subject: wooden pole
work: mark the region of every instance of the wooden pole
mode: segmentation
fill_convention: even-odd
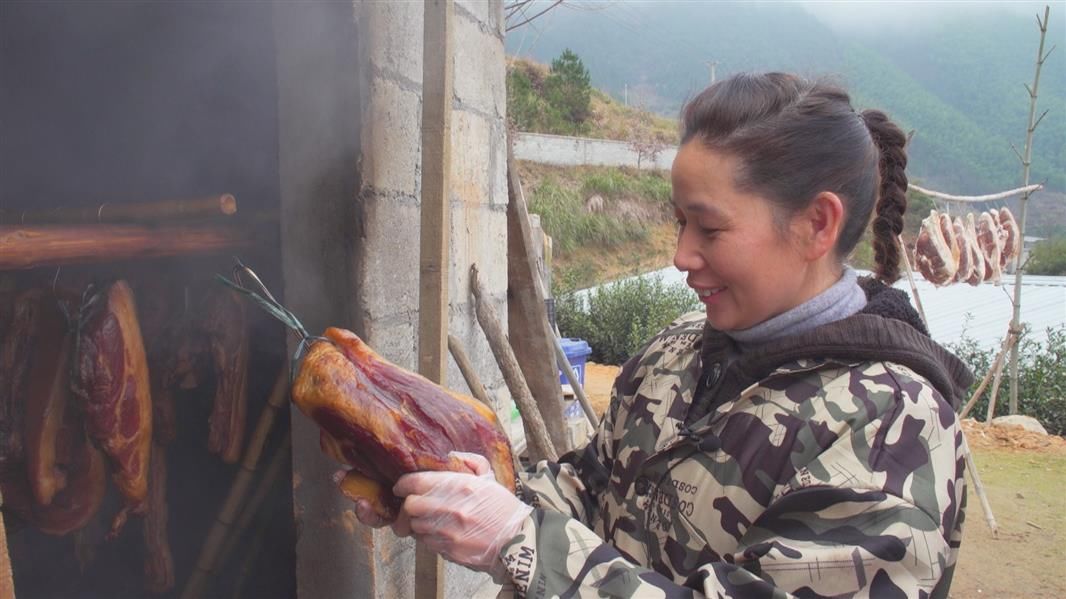
[[[237,203],[234,195],[226,193],[200,198],[146,202],[106,203],[88,207],[17,211],[11,210],[0,211],[0,224],[80,224],[103,223],[159,223],[231,216],[237,212]]]
[[[980,501],[985,518],[994,538],[998,538],[998,527],[985,491],[966,439],[965,434],[963,434],[963,448],[965,462],[966,466],[970,473],[971,479],[974,485],[975,491]]]
[[[455,360],[473,396],[487,406],[493,408],[492,403],[486,391],[469,360],[466,353],[458,339],[452,335],[448,335],[448,347],[451,354]]]
[[[506,336],[503,331],[495,311],[487,300],[479,279],[476,265],[472,265],[470,277],[477,319],[484,332],[499,366],[502,374],[522,417],[531,456],[536,460],[543,459],[557,462],[558,456],[549,436],[537,404],[531,394]]]
[[[978,400],[992,378],[994,372],[1001,369],[1004,355],[1004,350],[1001,348],[997,354],[991,366],[985,374],[977,389],[959,413],[958,419],[961,420],[967,417],[969,413]]]
[[[1044,16],[1042,22],[1038,16],[1037,21],[1041,33],[1032,88],[1026,86],[1030,96],[1030,105],[1024,155],[1021,159],[1023,166],[1023,185],[1029,185],[1034,131],[1046,113],[1035,119],[1038,91],[1042,66],[1048,55],[1044,53],[1045,40],[1049,21],[1050,6],[1045,6]],[[1015,257],[1015,279],[1013,299],[1013,315],[1011,323],[1011,333],[1018,336],[1021,330],[1020,321],[1023,272],[1021,250]],[[1010,352],[1010,387],[1009,414],[1016,414],[1018,405],[1018,370],[1019,364],[1018,345],[1016,342]],[[1026,191],[1022,196],[1020,202],[1019,234],[1021,246],[1024,242],[1027,220],[1027,209],[1030,192]]]
[[[599,423],[598,419],[583,389],[579,379],[573,370],[562,346],[559,338],[553,336],[554,345],[557,361],[559,365],[570,384],[593,430],[597,428]]]
[[[204,591],[209,575],[213,573],[217,565],[222,546],[241,507],[252,482],[265,443],[280,410],[284,407],[288,393],[288,362],[282,364],[267,402],[260,414],[255,430],[249,443],[244,452],[244,456],[227,496],[206,538],[192,573],[181,595],[182,599],[197,599],[204,596]]]
[[[1043,188],[1043,185],[1038,184],[1034,185],[1026,185],[1020,188],[1005,191],[997,193],[975,196],[964,196],[948,194],[927,189],[909,182],[908,187],[930,197],[936,198],[948,201],[967,203],[977,203],[1000,200],[1016,195],[1023,194],[1028,194],[1032,192]]]
[[[422,163],[419,310],[419,372],[429,380],[442,385],[446,383],[448,281],[450,220],[449,215],[451,139],[451,108],[453,92],[452,69],[452,24],[454,9],[453,0],[425,0],[424,7],[422,134]],[[444,593],[441,557],[419,542],[416,546],[415,599],[441,599]]]
[[[448,347],[460,370],[469,388],[476,398],[495,412],[495,409],[477,375],[458,339],[452,335],[448,335]],[[497,413],[496,427],[507,439],[511,436],[505,427],[501,418]],[[518,455],[511,450],[512,464],[516,472],[521,472],[521,465]]]
[[[231,226],[182,226],[174,225],[155,227],[136,225],[68,225],[64,226],[9,227],[0,225],[0,270],[28,269],[38,267],[109,262],[119,260],[216,253],[253,246],[253,236],[248,230]]]
[[[993,371],[993,382],[987,409],[986,418],[985,422],[990,424],[993,417],[999,388],[1002,379],[1003,365],[1002,360]],[[1013,331],[1008,333],[1008,338],[1005,342],[1006,351],[1009,352],[1011,348],[1016,346],[1015,338]]]
[[[557,453],[562,454],[570,448],[562,411],[562,393],[558,371],[551,357],[554,353],[554,333],[549,326],[546,313],[545,295],[541,283],[541,277],[536,264],[536,252],[533,245],[531,224],[512,150],[508,144],[508,191],[509,201],[507,210],[508,232],[508,331],[515,355],[531,393],[547,426],[549,436]]]

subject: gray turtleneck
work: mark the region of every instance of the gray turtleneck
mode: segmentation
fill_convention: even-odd
[[[809,331],[817,327],[846,318],[857,313],[864,308],[867,302],[866,294],[858,284],[856,271],[845,265],[842,276],[837,282],[815,297],[785,312],[744,330],[726,331],[726,334],[742,346],[749,346]]]

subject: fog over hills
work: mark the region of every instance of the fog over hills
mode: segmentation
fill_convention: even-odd
[[[938,2],[908,3],[832,3],[828,2],[760,3],[702,2],[593,2],[570,0],[541,18],[508,34],[507,52],[547,63],[567,48],[574,50],[588,66],[594,85],[616,97],[674,118],[684,101],[709,83],[712,66],[718,79],[740,71],[784,70],[817,77],[826,76],[847,85],[857,106],[886,109],[906,130],[915,130],[909,169],[914,179],[958,193],[988,193],[1019,185],[1022,169],[1010,146],[1023,147],[1029,106],[1023,83],[1031,83],[1039,36],[1035,15],[1044,11],[1042,3]],[[1047,181],[1049,190],[1066,191],[1066,5],[1059,1],[1052,8],[1046,48],[1059,45],[1045,64],[1040,83],[1038,112],[1050,110],[1036,134],[1032,180]]]

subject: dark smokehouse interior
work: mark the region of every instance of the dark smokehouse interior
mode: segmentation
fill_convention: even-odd
[[[0,492],[16,594],[21,599],[60,597],[295,597],[293,508],[288,406],[283,394],[288,378],[286,333],[278,322],[214,279],[217,273],[230,278],[236,255],[281,299],[277,98],[273,23],[269,2],[70,2],[4,2],[0,7],[0,390]],[[247,484],[240,503],[225,515],[224,502],[241,475]]]

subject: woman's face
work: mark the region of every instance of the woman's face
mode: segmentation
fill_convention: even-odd
[[[674,265],[687,274],[687,282],[704,303],[708,320],[715,329],[725,331],[747,329],[783,312],[815,296],[819,290],[811,288],[811,265],[791,241],[791,232],[783,232],[775,224],[771,203],[764,197],[740,191],[733,185],[738,161],[731,156],[708,149],[698,139],[681,147],[672,167],[673,203],[679,226]]]

